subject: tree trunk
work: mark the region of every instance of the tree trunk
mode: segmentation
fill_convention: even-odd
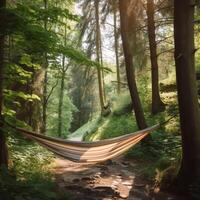
[[[147,127],[142,107],[137,89],[135,78],[134,66],[133,61],[133,49],[134,39],[133,34],[135,34],[136,25],[135,24],[135,16],[136,18],[134,11],[133,1],[129,0],[122,0],[124,1],[119,1],[119,6],[121,22],[121,31],[123,47],[125,59],[126,71],[127,78],[128,84],[129,89],[135,113],[136,119],[139,129],[143,129]]]
[[[4,59],[5,49],[4,51],[5,37],[4,35],[0,35],[0,121],[1,119],[0,124],[0,167],[3,166],[9,167],[8,166],[8,152],[7,147],[5,134],[3,131],[3,125],[4,127],[3,120],[3,88],[4,70],[5,64]],[[6,0],[0,0],[0,7],[1,9],[6,7]],[[5,20],[1,20],[2,23]],[[2,25],[1,27],[3,27]]]
[[[100,35],[99,18],[99,1],[97,0],[95,0],[95,11],[96,27],[96,56],[97,62],[101,63],[100,62]],[[97,69],[98,71],[97,76],[98,74],[98,81],[99,93],[99,97],[101,109],[102,112],[104,109],[104,99],[103,95],[102,78],[101,69]]]
[[[42,132],[43,128],[43,109],[41,109],[41,103],[42,102],[38,101],[31,104],[30,109],[32,120],[31,124],[30,124],[34,131],[38,132]],[[43,68],[34,71],[32,83],[32,94],[36,94],[38,96],[42,99],[43,99],[43,92],[44,88],[43,88],[45,72]]]
[[[100,62],[102,68],[103,66],[103,58],[102,47],[101,32],[100,28],[100,24],[98,21],[99,25],[98,31],[99,39],[99,48],[100,46],[99,50],[100,56]],[[101,70],[102,76],[102,87],[104,100],[104,104],[105,104],[107,100],[106,99],[105,83],[105,77],[104,72],[105,71]]]
[[[114,0],[113,4],[114,10],[114,18],[113,16],[114,24],[114,33],[115,49],[116,62],[116,66],[117,82],[117,92],[119,95],[121,91],[121,87],[120,82],[121,82],[120,77],[120,73],[119,69],[120,71],[119,58],[119,44],[118,40],[117,27],[117,8],[118,2],[115,1],[117,0]]]
[[[59,98],[59,102],[58,117],[58,132],[60,138],[62,135],[62,110],[63,104],[64,90],[65,76],[66,72],[64,68],[65,64],[65,58],[63,55],[63,68],[61,78],[60,93]]]
[[[44,69],[44,75],[43,90],[43,116],[42,114],[43,118],[43,122],[42,133],[45,134],[46,130],[47,114],[47,102],[48,104],[47,99],[47,87],[48,75],[47,71],[48,65],[47,56],[45,52],[44,61],[43,67]]]
[[[58,116],[58,133],[60,138],[62,135],[62,112],[63,102],[64,94],[65,78],[66,72],[68,68],[69,67],[65,67],[65,57],[63,54],[62,63],[61,79],[60,92],[59,99]],[[64,46],[68,45],[67,44],[67,28],[65,24],[64,37]]]
[[[48,74],[47,70],[48,68],[48,63],[47,52],[45,52],[44,55],[44,61],[43,66],[45,73],[44,71],[44,76],[43,91],[43,123],[42,132],[44,135],[46,131],[47,113],[47,90]],[[45,17],[44,24],[44,28],[47,32],[47,20]],[[46,11],[47,9],[47,0],[44,0],[44,7]]]
[[[157,47],[156,40],[154,15],[155,10],[154,5],[154,0],[148,0],[147,3],[147,16],[148,30],[148,34],[150,50],[151,67],[152,85],[152,114],[156,114],[164,109],[164,104],[161,100],[159,90],[159,74],[158,70],[157,53]]]
[[[180,120],[182,136],[182,149],[183,147],[182,163],[177,180],[177,182],[182,189],[188,192],[189,189],[191,189],[191,185],[196,183],[200,184],[200,122],[200,111],[198,101],[196,80],[194,62],[194,29],[193,25],[194,17],[194,1],[182,0],[183,1],[175,0],[174,11],[174,26],[175,48],[175,54],[176,72],[178,95],[178,99],[180,116]]]

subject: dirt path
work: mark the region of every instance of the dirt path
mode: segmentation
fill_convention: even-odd
[[[151,183],[140,178],[139,177],[137,172],[138,164],[131,162],[126,160],[120,159],[113,161],[109,161],[105,163],[101,164],[90,165],[74,163],[68,160],[56,159],[56,165],[53,171],[55,174],[57,184],[60,192],[67,192],[70,196],[70,200],[131,200],[183,200],[183,198],[178,198],[172,195],[166,193],[162,193],[158,190],[153,189]]]

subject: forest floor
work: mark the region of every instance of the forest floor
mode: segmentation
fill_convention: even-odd
[[[153,183],[154,182],[149,181],[139,173],[139,168],[145,163],[140,163],[125,159],[121,158],[113,161],[108,161],[104,163],[96,164],[93,165],[76,163],[67,160],[59,159],[55,159],[55,166],[53,170],[58,188],[59,192],[69,194],[70,200],[133,200],[184,200],[184,198],[175,196],[164,191],[160,191],[158,187],[157,189]]]

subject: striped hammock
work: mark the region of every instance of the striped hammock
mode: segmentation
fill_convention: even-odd
[[[99,141],[89,142],[85,142],[75,141],[60,139],[55,138],[39,134],[19,128],[16,129],[19,131],[25,136],[35,141],[50,151],[54,153],[54,154],[75,162],[90,163],[105,161],[111,159],[120,155],[136,144],[140,141],[152,131],[156,130],[160,125],[155,125],[145,129],[132,133],[111,139],[107,139]]]

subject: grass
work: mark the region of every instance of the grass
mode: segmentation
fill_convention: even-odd
[[[118,116],[112,115],[107,118],[103,119],[103,122],[101,126],[97,128],[95,132],[91,132],[91,133],[86,135],[84,138],[87,141],[92,141],[99,140],[116,137],[122,135],[127,134],[135,131],[136,129],[136,124],[134,123],[133,116],[132,114],[125,114],[127,115]]]
[[[73,133],[68,136],[68,139],[75,140],[79,140],[79,141],[83,140],[84,136],[95,132],[98,128],[99,127],[102,125],[103,121],[104,120],[100,117],[98,116],[92,120],[87,122],[86,124],[82,126]]]
[[[167,124],[163,125],[160,129],[152,133],[152,141],[147,145],[139,143],[128,151],[125,156],[130,159],[135,159],[148,164],[142,165],[139,169],[144,176],[154,180],[156,184],[160,184],[171,181],[176,174],[180,164],[181,152],[181,143],[179,122],[178,115],[173,118]],[[130,111],[131,100],[127,92],[119,96],[113,104],[113,108],[112,113],[109,117],[102,119],[100,124],[96,124],[96,126],[94,129],[84,136],[84,140],[88,141],[92,141],[105,139],[110,138],[130,133],[138,130],[135,119],[134,115]],[[165,111],[154,116],[150,115],[150,92],[149,87],[145,84],[149,83],[144,79],[140,79],[142,80],[138,80],[139,86],[140,95],[144,110],[147,123],[150,126],[155,124],[164,122],[173,116],[178,113],[177,102],[177,96],[176,91],[164,90],[161,95],[162,99],[166,105],[166,109]],[[163,84],[167,85],[174,84],[174,75],[171,75],[169,78],[163,81]]]

